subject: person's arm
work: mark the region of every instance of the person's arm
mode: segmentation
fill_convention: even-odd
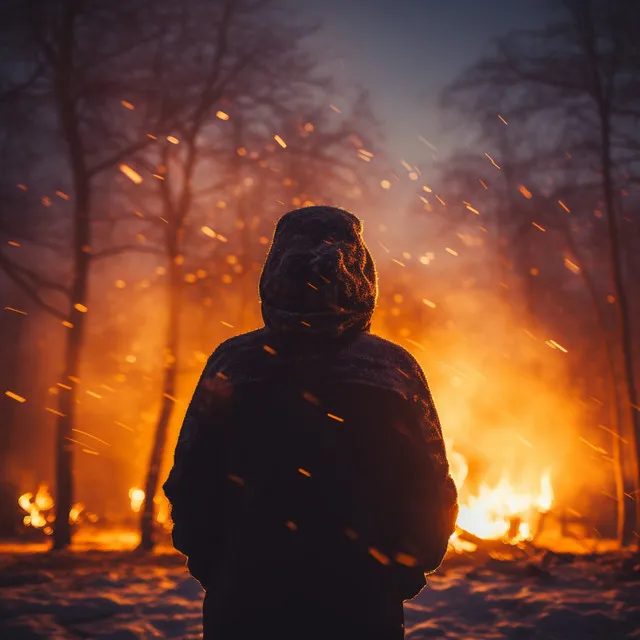
[[[187,566],[194,577],[206,588],[210,569],[217,550],[216,541],[219,537],[221,477],[222,471],[222,453],[217,432],[232,388],[218,372],[212,355],[204,369],[186,413],[175,450],[173,466],[163,489],[171,505],[171,514],[174,525],[172,535],[174,546],[188,558]]]
[[[432,573],[439,567],[446,553],[449,539],[455,530],[458,513],[457,490],[449,471],[449,466],[439,418],[426,378],[418,364],[419,389],[413,399],[412,408],[413,419],[419,430],[418,471],[419,478],[417,495],[422,506],[420,523],[416,545],[418,563],[425,573]]]

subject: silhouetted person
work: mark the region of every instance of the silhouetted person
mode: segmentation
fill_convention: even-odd
[[[289,212],[279,220],[261,278],[260,291],[264,328],[227,340],[211,354],[189,407],[176,448],[174,466],[163,489],[172,505],[174,546],[188,557],[188,568],[205,589],[204,638],[214,640],[258,639],[387,640],[403,638],[403,600],[413,597],[425,584],[424,574],[435,571],[443,559],[457,516],[456,490],[449,473],[440,425],[425,376],[416,360],[403,348],[368,332],[377,297],[376,271],[357,217],[341,209],[317,206]]]

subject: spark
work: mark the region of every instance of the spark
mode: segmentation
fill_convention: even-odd
[[[133,182],[136,184],[140,184],[143,180],[141,176],[132,168],[125,164],[120,164],[119,167],[120,171]]]
[[[546,345],[551,347],[552,348],[557,349],[563,352],[564,353],[568,353],[568,350],[553,340],[549,340],[545,342]]]
[[[73,323],[70,322],[66,320],[64,320],[63,322],[62,320],[62,325],[66,327],[67,328],[72,328],[74,327]]]
[[[419,135],[418,138],[419,140],[431,148],[432,150],[437,151],[437,147],[423,137],[424,136]]]
[[[435,195],[436,199],[440,202],[442,206],[446,206],[446,204],[442,198],[438,195]]]
[[[216,239],[217,235],[211,228],[207,226],[202,226],[201,229],[202,233],[207,236]]]
[[[454,249],[447,247],[444,249],[449,253],[454,256],[458,256],[459,255]]]
[[[500,167],[489,154],[485,152],[485,154],[484,155],[489,159],[493,166],[497,168],[498,169],[500,169]]]
[[[109,443],[87,432],[74,428],[71,430],[94,439],[99,442],[107,446],[111,446]]]
[[[425,185],[424,184],[422,188],[425,192],[430,193],[432,193],[432,189],[429,187]]]
[[[19,247],[21,246],[20,243],[19,243],[15,241],[8,241],[8,243],[10,246]]]
[[[283,149],[286,148],[287,148],[287,144],[285,142],[277,133],[275,136],[274,134],[274,139]]]
[[[570,209],[567,206],[562,200],[558,200],[558,204],[568,213],[570,213]]]
[[[27,191],[28,189],[29,188],[25,185],[21,183],[16,184],[17,188],[23,191]]]
[[[598,427],[606,431],[612,435],[620,440],[623,444],[627,444],[627,440],[625,439],[619,434],[603,425],[598,425]]]
[[[436,308],[436,303],[433,302],[425,298],[422,301],[425,305],[431,308]]]
[[[579,440],[596,452],[604,455],[608,455],[606,450],[602,448],[591,443],[584,438],[579,436]]]
[[[341,113],[341,111],[339,108],[332,104],[330,104],[329,107],[331,109],[335,112],[337,113]]]
[[[382,181],[381,179],[380,185],[383,189],[388,190],[391,188],[391,183],[389,180],[383,179]]]
[[[532,225],[537,228],[541,231],[546,232],[546,229],[542,227],[542,226],[535,222],[532,222]]]
[[[121,100],[121,102],[120,102],[122,106],[129,110],[134,110],[135,108],[135,106],[131,103],[125,100]]]
[[[482,187],[486,190],[488,190],[488,188],[486,184],[482,179],[478,179],[478,180]]]
[[[54,192],[56,193],[55,194],[64,200],[69,200],[69,195],[62,191],[58,190]]]
[[[469,204],[469,203],[464,202],[465,206],[468,210],[477,215],[480,215],[480,212]]]
[[[298,472],[307,477],[311,477],[311,473],[308,471],[302,468],[300,468],[299,467]]]
[[[508,125],[508,122],[499,114],[497,114],[498,119],[506,125]]]
[[[276,355],[277,353],[277,351],[270,346],[268,345],[264,345],[263,347],[264,351],[272,355]]]
[[[391,260],[399,265],[399,266],[403,267],[407,266],[405,264],[394,258]]]
[[[57,416],[61,417],[65,417],[66,414],[63,413],[55,409],[47,407],[45,407],[45,410]]]
[[[90,390],[87,390],[86,393],[91,396],[97,399],[102,399],[102,396],[99,394]]]
[[[417,559],[409,554],[401,553],[397,553],[395,557],[395,561],[399,564],[409,567],[415,567],[417,564]]]
[[[569,269],[572,273],[577,274],[581,273],[581,268],[575,263],[569,259],[565,257],[564,262],[564,263],[567,269]]]
[[[409,172],[413,170],[413,169],[406,161],[402,159],[401,162],[402,166]]]
[[[379,562],[384,565],[390,565],[390,559],[384,554],[374,547],[370,547],[368,551],[370,555],[376,559]]]
[[[76,303],[74,306],[74,308],[78,311],[82,313],[86,313],[88,310],[87,306],[84,306],[86,305],[80,303]]]
[[[22,403],[26,402],[26,398],[23,397],[9,390],[6,390],[5,393],[6,396],[20,403]]]
[[[230,116],[226,113],[220,110],[218,110],[215,115],[216,115],[216,117],[224,121],[228,121],[230,118]]]
[[[236,475],[232,474],[227,474],[227,478],[233,482],[243,487],[245,483],[244,479]]]
[[[334,414],[328,413],[327,412],[327,416],[330,418],[339,422],[344,422],[344,419]]]
[[[28,315],[28,313],[24,311],[19,310],[12,307],[7,307],[9,306],[3,308],[5,309],[3,310],[10,311],[17,313],[21,315]]]
[[[531,193],[524,185],[520,184],[518,187],[519,192],[527,199],[531,199],[532,198],[532,194]]]
[[[226,327],[230,328],[234,328],[234,325],[231,324],[227,322],[223,321],[221,321],[221,324]]]
[[[358,152],[360,154],[367,157],[372,158],[374,157],[374,154],[364,149],[359,149]]]
[[[96,454],[98,453],[98,452],[94,450],[88,445],[77,440],[67,437],[64,439],[74,443],[75,443],[92,451]]]
[[[179,144],[179,140],[176,137],[172,136],[167,136],[167,141],[175,145]]]
[[[131,432],[135,431],[130,427],[118,421],[113,422],[118,426],[127,430]]]
[[[287,520],[286,525],[290,530],[295,531],[297,530],[297,525],[292,521],[288,521]]]

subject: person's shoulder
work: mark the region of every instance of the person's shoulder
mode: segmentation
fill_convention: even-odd
[[[234,336],[224,341],[218,345],[209,358],[209,363],[216,363],[224,360],[229,357],[233,357],[240,353],[244,353],[258,349],[264,349],[267,337],[267,332],[264,327],[252,331]]]
[[[422,374],[422,368],[414,356],[406,349],[401,345],[371,333],[362,333],[356,340],[353,346],[364,355],[373,359],[383,359],[388,362],[392,363],[407,374]]]

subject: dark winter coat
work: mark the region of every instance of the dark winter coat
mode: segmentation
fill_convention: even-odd
[[[375,266],[362,239],[360,221],[350,213],[330,207],[313,207],[288,213],[279,221],[262,275],[260,289],[265,328],[226,341],[210,356],[187,412],[176,449],[174,466],[164,488],[172,507],[174,545],[188,557],[188,568],[207,591],[204,616],[205,638],[248,637],[311,638],[402,638],[402,601],[414,596],[424,585],[424,574],[434,571],[442,561],[457,516],[456,489],[449,475],[440,425],[425,377],[417,361],[402,347],[368,333],[377,294]]]

